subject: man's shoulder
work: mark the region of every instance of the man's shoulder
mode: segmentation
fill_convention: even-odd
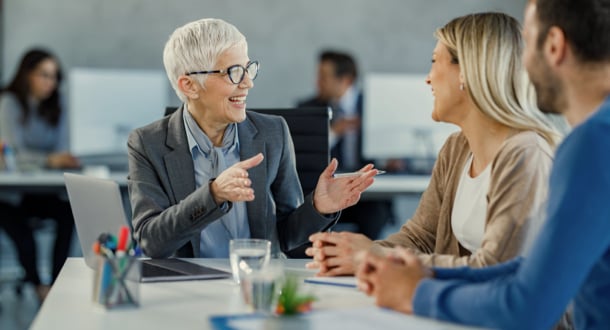
[[[601,105],[600,109],[591,116],[584,124],[586,126],[590,126],[589,129],[593,129],[596,131],[600,129],[601,133],[610,134],[608,128],[610,125],[610,96],[608,96],[605,102]]]
[[[584,146],[591,144],[595,145],[598,143],[604,144],[610,136],[610,97],[602,106],[602,107],[581,124],[574,127],[571,133],[564,139],[564,144],[581,144]]]
[[[610,153],[607,152],[607,141],[610,140],[610,105],[607,101],[606,104],[586,120],[580,124],[574,127],[558,148],[556,154],[556,160],[555,165],[561,164],[561,168],[566,168],[569,172],[573,167],[578,167],[580,171],[573,171],[574,173],[594,175],[600,175],[594,168],[598,169],[610,166]]]

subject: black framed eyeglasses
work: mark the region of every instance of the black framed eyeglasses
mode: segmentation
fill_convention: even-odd
[[[186,75],[205,74],[212,74],[214,73],[227,74],[230,80],[234,84],[240,84],[243,80],[246,73],[251,80],[255,80],[258,74],[259,68],[259,61],[249,61],[245,67],[239,64],[233,65],[224,70],[200,71],[195,71],[186,73]]]

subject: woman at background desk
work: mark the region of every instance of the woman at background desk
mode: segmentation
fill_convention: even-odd
[[[13,80],[0,93],[0,140],[14,150],[18,168],[22,170],[75,168],[79,166],[79,160],[68,153],[68,132],[65,113],[61,106],[58,87],[61,80],[61,72],[58,60],[49,52],[39,49],[34,49],[27,52],[22,59]],[[0,224],[16,244],[20,262],[25,271],[24,281],[34,284],[39,298],[44,299],[49,287],[41,282],[36,265],[36,248],[32,232],[27,220],[31,218],[52,219],[57,223],[53,255],[51,282],[56,278],[69,252],[73,229],[73,219],[69,203],[54,194],[37,194],[30,193],[19,196],[0,196],[0,207],[3,216]]]
[[[537,214],[546,198],[548,177],[552,163],[553,147],[560,137],[554,128],[536,109],[533,96],[534,91],[521,62],[522,42],[519,24],[513,17],[499,13],[483,13],[459,17],[436,31],[437,43],[432,55],[432,64],[426,83],[430,85],[435,99],[432,117],[435,121],[451,123],[460,127],[461,131],[450,136],[441,150],[435,164],[429,185],[423,195],[413,217],[406,222],[398,232],[381,241],[374,242],[361,235],[349,233],[316,233],[309,238],[314,244],[306,252],[315,259],[308,267],[320,269],[319,275],[329,276],[355,273],[355,252],[367,250],[374,246],[390,248],[397,246],[413,249],[425,265],[448,267],[464,266],[483,267],[511,259],[521,252],[525,239],[539,224]]]

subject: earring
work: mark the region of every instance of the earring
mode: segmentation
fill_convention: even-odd
[[[459,89],[462,91],[464,90],[464,83],[460,83]]]

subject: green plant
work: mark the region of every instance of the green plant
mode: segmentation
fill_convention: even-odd
[[[276,311],[279,315],[292,315],[305,312],[311,310],[311,303],[316,300],[316,297],[311,294],[299,294],[299,280],[294,276],[287,276],[281,290]]]

